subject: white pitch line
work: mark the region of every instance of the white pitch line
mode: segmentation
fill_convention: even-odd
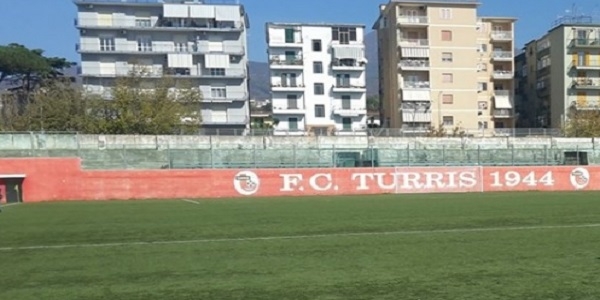
[[[16,203],[12,203],[2,204],[4,205],[0,204],[0,208],[9,207],[9,206],[13,206],[21,204],[20,202],[14,202]]]
[[[234,242],[268,241],[275,240],[288,240],[313,239],[339,237],[379,236],[390,235],[414,235],[437,234],[466,233],[505,231],[545,230],[554,229],[591,228],[599,228],[600,224],[582,224],[578,225],[562,225],[507,227],[477,228],[465,229],[429,230],[399,231],[377,232],[351,233],[340,233],[290,236],[279,236],[261,237],[239,238],[205,239],[187,240],[160,241],[144,242],[143,241],[133,242],[104,243],[90,244],[75,244],[53,245],[24,246],[8,247],[1,247],[0,252],[12,251],[33,250],[63,249],[74,248],[94,248],[117,247],[135,246],[144,245],[165,245],[188,244],[213,243]]]
[[[182,201],[198,205],[200,204],[200,202],[192,200],[186,199],[182,199]]]

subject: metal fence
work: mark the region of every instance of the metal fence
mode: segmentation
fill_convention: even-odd
[[[215,148],[205,145],[179,145],[175,147],[167,145],[157,148],[153,145],[115,145],[99,150],[96,145],[84,145],[77,149],[24,149],[18,150],[0,149],[0,157],[78,157],[82,159],[83,167],[89,169],[189,169],[214,168],[218,169],[263,168],[317,168],[364,167],[441,166],[538,166],[592,164],[600,162],[600,146],[581,147],[577,146],[567,149],[543,146],[527,148],[484,148],[480,146],[472,146],[467,148],[443,146],[427,149],[410,145],[388,146],[341,146],[331,145],[327,147],[313,148],[294,146],[280,146],[276,148],[266,148],[255,145],[237,148]]]

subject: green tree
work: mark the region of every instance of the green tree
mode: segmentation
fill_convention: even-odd
[[[21,91],[10,94],[5,101],[6,107],[7,118],[3,125],[3,129],[17,131],[79,131],[84,132],[91,127],[92,120],[87,112],[88,104],[85,100],[79,88],[72,86],[70,80],[63,80],[57,79],[46,82],[44,87],[35,90],[31,95],[31,100],[26,106],[19,106],[19,100]]]
[[[65,68],[75,65],[63,58],[55,57],[46,57],[43,55],[44,51],[40,49],[29,49],[22,45],[13,43],[5,46],[0,46],[0,83],[10,77],[14,82],[28,92],[32,91],[43,83],[45,79],[52,78],[56,78],[63,75],[61,71]]]
[[[91,115],[96,121],[89,130],[95,133],[116,134],[159,134],[192,133],[197,132],[201,124],[200,106],[202,95],[198,88],[193,88],[188,81],[167,76],[157,79],[148,78],[145,69],[136,69],[129,76],[118,78],[112,91],[112,100],[103,100],[91,95],[89,100],[92,104]]]
[[[371,96],[367,97],[367,110],[372,111],[378,111],[379,109],[380,101],[378,96]]]
[[[578,109],[574,106],[570,108],[570,110],[568,115],[570,119],[566,122],[564,130],[565,135],[569,137],[600,137],[600,108],[587,109],[585,110]]]

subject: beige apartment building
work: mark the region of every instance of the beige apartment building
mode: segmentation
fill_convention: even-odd
[[[566,121],[577,111],[595,109],[600,109],[600,23],[594,21],[592,16],[563,17],[557,20],[554,25],[545,35],[526,44],[522,51],[516,58],[519,62],[516,76],[519,83],[517,90],[517,104],[521,117],[518,126],[527,127],[540,127],[562,129]]]
[[[380,6],[380,16],[373,28],[378,32],[381,112],[385,128],[401,128],[405,131],[422,131],[442,124],[448,129],[459,127],[466,130],[489,130],[514,127],[515,122],[514,105],[514,18],[494,17],[477,17],[477,10],[479,3],[473,0],[391,0],[388,4]]]

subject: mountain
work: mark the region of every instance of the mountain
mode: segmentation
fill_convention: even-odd
[[[262,62],[250,61],[249,64],[250,90],[250,95],[251,99],[270,99],[270,80],[269,67],[268,63]],[[366,57],[368,61],[366,71],[367,91],[367,95],[378,95],[379,86],[378,77],[378,54],[377,35],[375,31],[372,31],[365,36]]]

